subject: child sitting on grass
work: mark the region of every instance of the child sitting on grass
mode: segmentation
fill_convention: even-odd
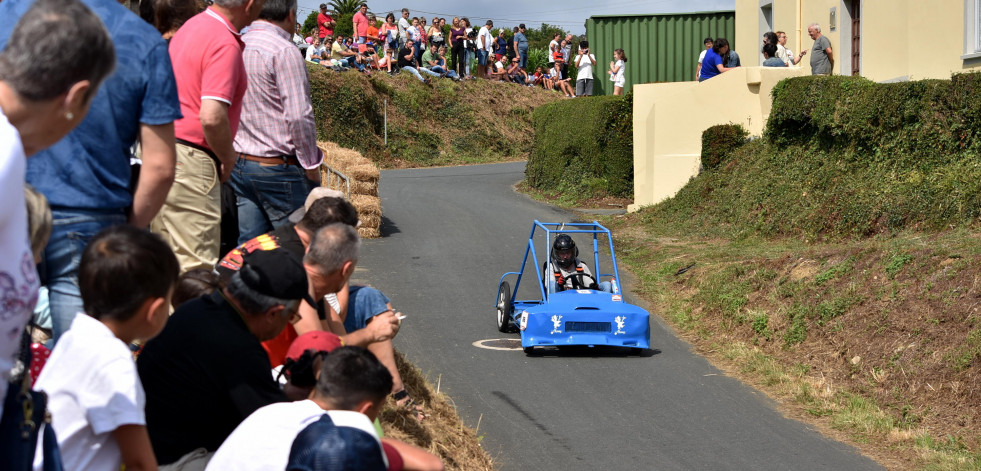
[[[145,395],[129,345],[136,340],[146,341],[161,332],[168,318],[172,293],[178,279],[179,265],[170,247],[154,234],[126,224],[104,229],[84,249],[80,262],[78,279],[85,312],[76,315],[69,330],[59,341],[36,382],[35,388],[47,392],[52,421],[66,470],[119,470],[123,464],[126,470],[157,470],[157,464],[145,425]],[[36,469],[43,454],[38,449]]]

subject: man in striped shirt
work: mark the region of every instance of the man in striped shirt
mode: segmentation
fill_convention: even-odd
[[[249,86],[244,97],[240,127],[233,143],[238,157],[230,181],[238,200],[239,240],[240,244],[288,223],[290,212],[303,205],[309,191],[320,183],[319,168],[324,156],[316,145],[316,130],[311,100],[308,76],[304,60],[290,40],[291,30],[296,20],[297,0],[267,0],[257,20],[243,37],[245,45],[243,56]]]

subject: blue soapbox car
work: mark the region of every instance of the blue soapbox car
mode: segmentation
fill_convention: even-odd
[[[619,276],[610,231],[595,221],[591,223],[544,223],[536,220],[531,230],[520,272],[506,272],[501,278],[496,299],[497,326],[500,332],[508,332],[516,325],[521,335],[521,344],[526,354],[531,354],[534,347],[591,346],[601,345],[634,348],[639,352],[650,348],[650,317],[647,311],[624,301],[618,282]],[[592,241],[592,264],[585,253],[581,258],[595,276],[576,274],[571,276],[581,277],[579,285],[598,286],[601,281],[610,281],[603,284],[610,292],[593,289],[574,289],[562,290],[549,280],[552,275],[550,266],[552,242],[558,234],[567,234],[574,238],[584,239],[589,236]],[[516,300],[520,283],[527,279],[526,275],[535,277],[530,281],[540,295],[539,299]],[[600,271],[600,236],[604,236],[609,246],[609,266],[603,266],[612,273]],[[536,252],[536,232],[544,242]],[[506,279],[516,275],[513,290]],[[538,258],[539,253],[545,254],[544,261]],[[534,271],[528,270],[529,262]]]

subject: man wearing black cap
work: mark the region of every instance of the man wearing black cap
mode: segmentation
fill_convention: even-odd
[[[146,394],[147,427],[157,460],[163,469],[201,469],[211,455],[242,420],[258,408],[287,399],[272,377],[267,356],[260,342],[276,337],[289,323],[298,319],[297,309],[302,299],[310,300],[306,274],[301,261],[286,249],[252,252],[244,257],[242,268],[232,276],[225,288],[180,306],[170,319],[164,331],[145,346],[137,361],[137,366]]]

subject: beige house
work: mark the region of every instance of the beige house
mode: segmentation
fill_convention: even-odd
[[[787,47],[796,53],[811,49],[813,42],[807,34],[807,26],[816,22],[832,44],[835,74],[858,75],[880,82],[949,78],[952,73],[981,70],[981,0],[736,0],[736,36],[733,42],[744,67],[703,82],[644,84],[634,86],[634,204],[628,208],[632,211],[670,198],[699,172],[702,130],[717,124],[740,123],[755,135],[759,135],[768,116],[772,86],[782,78],[810,74],[810,51],[798,66],[787,69],[758,67],[762,60],[761,49],[763,32],[783,31],[788,35]]]
[[[783,30],[788,36],[787,46],[796,53],[810,48],[814,45],[807,33],[808,24],[817,23],[831,42],[835,59],[834,72],[843,75],[859,75],[879,82],[933,78],[949,78],[952,73],[978,69],[981,65],[981,0],[736,0],[736,45],[744,66],[759,66],[762,57],[759,53],[763,32]],[[809,74],[810,67],[808,54],[800,64]]]

